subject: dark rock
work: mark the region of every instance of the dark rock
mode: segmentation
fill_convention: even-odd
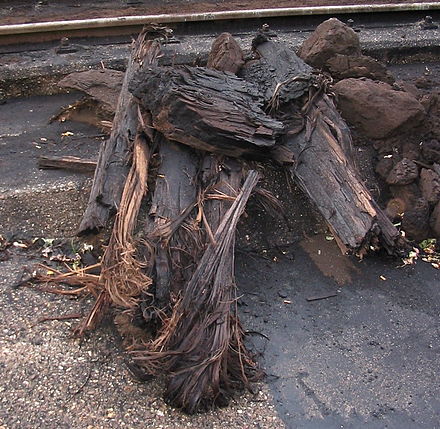
[[[430,225],[436,238],[440,240],[440,202],[438,202],[433,211],[430,218]]]
[[[422,158],[424,162],[429,163],[440,163],[440,142],[437,140],[432,140],[425,142],[422,144],[421,151]]]
[[[419,89],[413,84],[409,82],[405,81],[398,81],[393,85],[395,89],[399,90],[404,91],[412,95],[416,98],[418,99],[421,95],[421,93]]]
[[[414,83],[417,88],[422,89],[429,89],[433,86],[434,82],[430,79],[425,76],[420,76],[422,77],[417,78]]]
[[[35,337],[31,339],[31,343],[34,345],[42,345],[44,342],[43,338],[39,336],[38,336],[36,337]]]
[[[240,46],[230,33],[222,33],[217,37],[212,46],[209,56],[207,65],[208,67],[226,72],[237,73],[244,63],[244,56]]]
[[[430,228],[429,224],[430,216],[430,210],[428,202],[422,198],[421,198],[416,201],[414,208],[404,213],[402,221],[402,228],[406,233],[409,238],[416,241],[420,241],[427,238],[429,234]]]
[[[298,54],[304,61],[313,66],[318,68],[322,68],[328,60],[337,54],[350,55],[361,55],[360,45],[358,36],[353,29],[335,18],[330,18],[319,25],[309,38],[304,41],[298,52]]]
[[[333,88],[338,97],[338,106],[346,120],[354,125],[368,137],[375,139],[381,139],[400,132],[404,132],[419,125],[424,118],[426,113],[424,107],[409,93],[393,90],[390,85],[380,82],[375,82],[369,79],[359,79],[349,78],[336,83]]]
[[[440,199],[440,176],[434,171],[430,169],[425,169],[425,168],[421,170],[420,177],[420,188],[424,199],[426,199],[431,205],[435,205]]]
[[[283,298],[287,298],[288,294],[284,291],[278,291],[278,293],[279,297]]]
[[[413,161],[419,159],[420,155],[420,149],[418,145],[413,143],[404,143],[402,147],[402,154],[403,158],[405,158],[409,159]]]
[[[393,158],[386,155],[386,157],[381,157],[377,163],[376,166],[375,171],[378,175],[384,179],[386,179],[388,176],[391,170],[393,169],[395,162]]]
[[[385,211],[387,215],[390,220],[393,220],[399,217],[404,213],[405,209],[405,203],[402,199],[398,198],[393,198],[388,201]]]
[[[430,139],[440,141],[440,122],[438,118],[440,117],[440,93],[431,91],[431,93],[427,96],[422,97],[421,102],[424,101],[425,109],[428,113],[427,117],[424,123],[425,130],[429,133]]]
[[[412,183],[407,185],[394,185],[390,186],[390,191],[394,198],[392,199],[397,199],[403,203],[403,207],[400,213],[408,211],[413,209],[418,199],[422,196],[419,188],[416,183]]]
[[[410,160],[405,158],[398,162],[393,168],[386,179],[386,182],[391,185],[406,185],[415,181],[418,177],[418,169],[417,164]]]
[[[334,79],[340,80],[348,78],[354,78],[365,77],[374,80],[382,81],[391,84],[393,83],[395,79],[389,70],[382,63],[371,57],[363,55],[348,55],[336,54],[336,55],[328,59],[323,67],[331,74]]]

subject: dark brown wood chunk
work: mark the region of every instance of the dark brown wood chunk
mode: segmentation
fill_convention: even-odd
[[[78,172],[94,172],[97,164],[95,160],[89,159],[85,159],[72,156],[65,156],[61,157],[51,156],[53,157],[45,156],[40,156],[38,160],[38,167],[41,169],[61,169],[70,170]]]
[[[147,70],[139,72],[131,83],[130,88],[134,95],[140,99],[143,106],[152,113],[154,127],[167,138],[193,147],[197,149],[237,157],[243,156],[268,157],[269,149],[275,146],[278,138],[284,130],[283,124],[263,112],[263,99],[259,96],[257,88],[243,80],[228,73],[208,69],[182,66],[174,68],[168,67],[151,67]]]
[[[290,130],[286,132],[285,144],[294,155],[295,163],[288,169],[293,178],[316,205],[334,234],[339,246],[344,253],[355,253],[362,255],[372,248],[383,247],[390,253],[399,252],[403,244],[398,231],[375,202],[370,193],[360,179],[351,159],[351,137],[348,127],[337,111],[333,102],[326,94],[326,82],[318,77],[314,77],[309,66],[305,66],[295,53],[281,44],[265,40],[255,46],[256,51],[261,57],[261,65],[263,69],[272,64],[275,69],[272,73],[262,74],[260,87],[266,87],[266,100],[272,105],[274,117],[282,117],[287,125],[291,121]],[[302,82],[309,87],[294,87],[289,91],[289,83],[296,84],[295,76],[303,76]],[[304,125],[301,131],[298,127],[298,115],[302,116]],[[282,93],[279,82],[287,82]]]
[[[89,201],[78,230],[76,234],[81,235],[89,233],[95,233],[106,225],[109,218],[115,213],[121,198],[124,185],[129,169],[133,143],[136,135],[139,123],[139,108],[137,102],[128,90],[128,85],[133,75],[144,66],[156,63],[160,48],[160,43],[150,39],[157,36],[157,27],[148,25],[139,36],[132,50],[119,97],[110,137],[101,147]]]

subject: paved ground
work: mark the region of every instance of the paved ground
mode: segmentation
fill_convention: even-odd
[[[440,295],[440,272],[422,262],[413,267],[397,268],[398,262],[382,257],[373,257],[361,262],[340,256],[333,242],[329,242],[320,234],[313,238],[303,241],[285,255],[276,254],[278,262],[266,262],[258,258],[240,258],[238,262],[238,281],[244,291],[246,326],[267,336],[268,340],[257,335],[253,338],[264,351],[264,361],[269,377],[269,385],[274,396],[276,409],[288,428],[431,428],[440,427],[440,376],[438,372],[440,361],[439,335]],[[307,298],[334,294],[337,296],[319,301],[307,302]]]

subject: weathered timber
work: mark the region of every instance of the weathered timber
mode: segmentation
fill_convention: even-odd
[[[141,101],[143,106],[152,113],[154,127],[170,140],[176,141],[203,150],[235,157],[250,156],[263,158],[268,156],[269,150],[275,146],[279,137],[284,130],[283,124],[262,112],[263,100],[255,86],[229,73],[198,67],[179,66],[174,68],[168,67],[154,67],[138,72],[130,84],[130,89]]]
[[[199,158],[190,147],[171,142],[157,132],[156,137],[157,151],[160,164],[158,169],[154,193],[148,218],[145,222],[145,235],[149,245],[146,259],[149,264],[149,272],[154,278],[155,307],[164,308],[171,302],[171,295],[178,296],[192,271],[188,268],[194,265],[203,249],[198,224],[195,220],[195,210],[198,200],[197,176],[199,167]]]
[[[108,69],[102,69],[98,70],[90,70],[72,73],[63,78],[58,84],[60,87],[78,90],[86,94],[92,99],[97,101],[100,105],[101,109],[111,117],[114,115],[119,96],[121,90],[124,77],[124,73],[120,71]]]
[[[149,349],[135,352],[136,359],[152,372],[157,371],[158,367],[171,375],[166,394],[169,401],[189,413],[194,413],[202,406],[224,404],[235,384],[240,381],[245,383],[255,369],[242,343],[243,333],[238,322],[231,313],[231,298],[235,293],[235,287],[231,280],[231,268],[230,259],[233,254],[233,246],[236,226],[240,216],[243,212],[247,201],[259,178],[257,171],[250,171],[239,193],[221,221],[191,278],[185,286],[181,298],[174,307],[172,315],[166,320],[160,334]]]
[[[154,274],[156,293],[156,305],[169,301],[173,305],[167,318],[162,315],[162,327],[157,337],[146,349],[135,352],[136,356],[149,373],[165,372],[169,375],[165,397],[174,405],[191,414],[202,407],[226,403],[235,387],[245,385],[259,373],[243,343],[244,335],[235,310],[236,295],[234,275],[234,246],[237,217],[231,214],[231,208],[240,198],[240,188],[244,178],[242,161],[217,154],[198,152],[197,164],[194,159],[195,152],[189,147],[173,143],[161,136],[159,143],[160,164],[151,211],[154,221],[148,234],[150,246],[155,253],[151,259],[155,264]],[[229,55],[225,46],[210,57],[221,67],[221,59]],[[225,222],[232,222],[224,231]]]
[[[269,106],[276,101],[279,105],[290,103],[302,105],[301,97],[308,94],[310,86],[313,85],[316,75],[313,69],[297,56],[293,50],[286,46],[280,43],[276,44],[268,40],[266,36],[260,34],[255,39],[253,43],[253,47],[260,56],[259,60],[252,60],[245,64],[240,73],[246,80],[255,84],[264,99],[265,106]]]
[[[275,66],[275,71],[267,74],[269,80],[266,84],[266,100],[274,109],[272,114],[283,119],[284,123],[289,124],[289,112],[292,119],[285,138],[285,144],[294,155],[295,163],[289,167],[290,174],[316,205],[334,234],[339,246],[344,253],[354,253],[362,255],[372,247],[383,247],[390,253],[397,253],[401,250],[402,242],[399,233],[375,202],[370,193],[360,179],[351,159],[351,137],[347,126],[337,111],[333,101],[326,95],[325,81],[320,81],[296,55],[281,44],[266,40],[254,47],[262,59],[259,67],[263,70]],[[308,82],[308,88],[294,88],[291,93],[283,82],[292,82],[295,75],[304,77],[303,82]],[[298,128],[298,114],[303,117],[303,129]],[[304,70],[309,74],[307,79]],[[300,67],[297,73],[295,67]]]
[[[40,156],[38,159],[38,169],[61,169],[87,173],[94,172],[97,164],[96,160],[81,158],[73,156]]]
[[[138,305],[140,295],[147,291],[152,282],[150,278],[142,271],[143,265],[137,257],[137,251],[133,234],[142,200],[147,190],[147,181],[151,144],[151,133],[144,133],[139,125],[133,144],[131,167],[125,181],[120,203],[108,245],[105,250],[101,264],[101,272],[98,280],[99,290],[95,303],[87,316],[76,329],[76,333],[81,336],[87,331],[93,329],[102,318],[110,304],[124,308],[133,309]],[[143,119],[140,124],[145,125]],[[95,296],[98,291],[94,290]]]
[[[50,119],[50,122],[57,121],[64,121],[69,120],[91,124],[100,128],[107,134],[111,134],[111,127],[121,90],[124,77],[124,73],[120,71],[102,68],[102,69],[71,73],[58,82],[59,87],[78,90],[85,94],[81,99],[64,107]]]
[[[81,235],[96,232],[106,224],[111,215],[115,213],[120,201],[126,177],[130,167],[130,156],[139,121],[138,104],[128,90],[128,85],[133,75],[144,66],[156,63],[160,48],[160,43],[153,39],[158,36],[166,33],[165,29],[152,26],[147,26],[142,32],[134,44],[125,75],[117,106],[110,137],[101,147],[92,187],[88,203],[77,233]]]

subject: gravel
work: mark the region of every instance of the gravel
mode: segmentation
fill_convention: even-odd
[[[81,341],[72,336],[72,328],[77,321],[49,321],[38,323],[38,318],[86,312],[91,303],[89,299],[71,299],[41,292],[25,287],[13,288],[25,266],[30,266],[38,261],[26,251],[13,250],[8,260],[0,262],[0,269],[3,274],[0,284],[0,365],[2,372],[0,383],[0,428],[86,428],[90,429],[131,427],[178,428],[218,428],[226,426],[248,428],[279,428],[285,426],[277,415],[266,385],[261,383],[255,386],[255,392],[238,395],[228,407],[193,416],[188,416],[166,405],[161,398],[163,384],[160,380],[144,383],[137,382],[125,366],[126,358],[120,348],[120,343],[111,323],[105,323]]]

